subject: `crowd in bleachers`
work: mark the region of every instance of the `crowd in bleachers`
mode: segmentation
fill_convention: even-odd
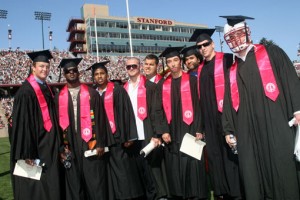
[[[0,65],[0,84],[21,84],[25,80],[28,75],[31,63],[31,62],[26,53],[29,51],[18,51],[20,50],[12,51],[2,50],[0,53],[1,60]],[[116,80],[120,80],[124,81],[128,79],[128,77],[124,65],[124,60],[127,57],[119,56],[100,56],[98,61],[109,60],[111,61],[107,66],[109,71],[110,79]],[[52,51],[53,59],[50,66],[51,67],[49,76],[47,82],[54,83],[58,82],[59,78],[60,71],[58,66],[62,58],[65,58],[73,56],[69,52],[65,51]],[[90,55],[84,55],[82,60],[79,66],[79,70],[81,71],[81,82],[91,82],[92,80],[90,71],[85,71],[88,67],[97,62],[97,57]],[[62,75],[60,82],[65,82]],[[143,60],[143,58],[140,59]]]
[[[27,77],[29,73],[31,62],[26,53],[30,51],[22,51],[18,50],[12,51],[4,50],[0,50],[0,86],[3,84],[21,84]],[[125,61],[126,57],[122,56],[100,56],[98,61],[110,60],[110,62],[107,66],[111,81],[112,80],[120,80],[124,82],[128,79],[128,76],[124,66]],[[73,55],[66,51],[51,51],[53,58],[51,62],[50,69],[50,73],[47,82],[50,83],[57,83],[59,80],[59,76],[60,72],[59,68],[59,64],[62,58],[72,57]],[[90,66],[96,62],[97,62],[97,57],[92,55],[86,55],[82,56],[77,56],[83,58],[79,66],[79,69],[81,74],[80,78],[82,82],[92,82],[91,72],[85,70]],[[11,113],[13,102],[13,98],[1,98],[1,105],[4,110],[5,114],[11,115]],[[65,82],[63,75],[61,75],[60,82]],[[143,61],[143,57],[139,56],[140,60]]]

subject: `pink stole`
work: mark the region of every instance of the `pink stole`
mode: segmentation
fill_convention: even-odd
[[[30,75],[26,80],[28,81],[33,88],[37,97],[42,114],[43,121],[45,130],[48,132],[51,130],[52,126],[52,124],[49,112],[48,105],[42,92],[39,85],[36,80],[35,81],[34,75]],[[52,93],[50,89],[49,87],[49,89],[52,95]]]
[[[141,75],[140,74],[140,79],[138,87],[137,104],[138,117],[143,121],[147,116],[147,108],[146,91],[145,83],[147,78]],[[128,92],[129,85],[128,82],[124,85],[125,90]]]
[[[156,84],[161,80],[162,76],[158,74],[156,74],[155,78],[154,83],[156,83]]]
[[[181,100],[182,106],[183,120],[186,124],[190,125],[193,121],[194,113],[193,114],[192,98],[190,88],[190,79],[189,75],[183,72],[182,73],[181,80],[181,84],[180,88],[181,92]],[[171,89],[172,79],[170,75],[165,81],[163,84],[163,92],[162,96],[163,100],[163,106],[167,119],[169,125],[172,118],[171,109]]]
[[[88,86],[81,84],[80,87],[80,116],[81,132],[81,136],[84,141],[87,142],[92,138],[92,126],[90,112],[90,95],[88,90]],[[68,92],[68,88],[66,85],[61,91],[59,95],[59,123],[62,129],[65,130],[69,125],[68,104],[68,96],[69,98]]]
[[[276,81],[272,68],[268,54],[264,46],[259,44],[255,45],[255,56],[263,86],[264,90],[266,96],[273,101],[277,101],[276,100],[279,94],[279,90]],[[237,62],[235,62],[232,66],[230,70],[230,76],[231,96],[233,108],[237,111],[239,107],[239,95],[236,77],[237,66]]]
[[[216,99],[219,112],[222,112],[223,108],[223,104],[224,94],[225,89],[224,76],[223,61],[224,53],[218,52],[216,52],[215,60],[214,73],[215,91],[216,95]]]
[[[106,92],[104,94],[104,105],[106,113],[112,132],[112,134],[114,134],[116,130],[114,115],[114,109],[113,107],[114,103],[113,96],[114,84],[110,82],[107,85]]]

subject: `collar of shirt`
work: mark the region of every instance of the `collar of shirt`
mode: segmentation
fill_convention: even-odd
[[[98,87],[96,89],[100,95],[101,97],[102,95],[107,89],[107,87],[101,91],[100,91]]]
[[[247,48],[244,56],[240,56],[238,53],[234,53],[236,56],[244,61],[245,61],[246,57],[248,53],[254,46],[253,44],[250,44]]]
[[[45,82],[41,80],[35,76],[34,75],[35,80],[39,83],[43,85],[45,84]]]

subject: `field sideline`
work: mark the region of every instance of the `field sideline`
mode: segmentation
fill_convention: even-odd
[[[10,146],[9,142],[8,137],[2,137],[4,138],[0,138],[0,200],[12,200],[13,198],[12,188],[11,184],[9,160],[10,154]]]

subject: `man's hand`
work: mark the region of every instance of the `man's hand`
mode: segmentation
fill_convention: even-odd
[[[127,148],[128,148],[133,145],[134,141],[126,141],[128,142],[124,142],[124,147]]]
[[[105,150],[104,152],[104,148],[100,147],[98,147],[95,149],[97,152],[97,156],[100,157],[104,154]]]
[[[294,125],[300,125],[300,113],[294,115],[295,119]]]
[[[169,144],[171,141],[171,137],[169,133],[164,133],[162,136],[163,141],[167,144]]]
[[[29,165],[34,166],[34,160],[30,159],[25,159],[25,163]]]
[[[231,136],[230,135],[226,135],[225,138],[227,143],[230,147],[231,149],[235,144],[236,146],[236,141],[237,141],[235,136],[233,136],[234,138],[235,139],[230,138]],[[232,140],[236,140],[234,141]]]
[[[151,141],[152,142],[153,142],[155,146],[155,147],[159,147],[160,146],[162,142],[161,143],[161,139],[157,138],[153,138],[152,136]]]
[[[196,140],[202,140],[204,138],[204,134],[200,133],[196,133]]]

